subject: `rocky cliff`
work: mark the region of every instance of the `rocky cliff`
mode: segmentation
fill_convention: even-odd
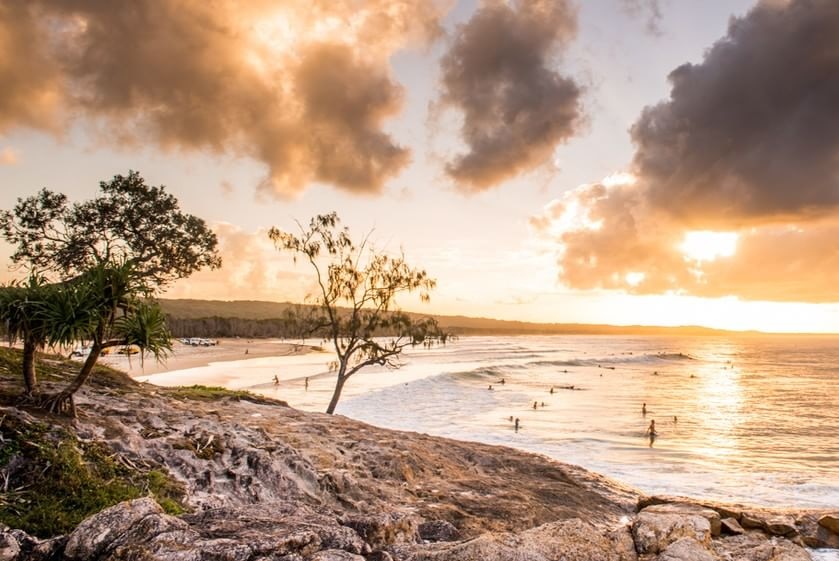
[[[78,398],[79,418],[66,422],[7,405],[0,410],[1,426],[59,425],[83,446],[93,443],[108,450],[110,461],[142,470],[162,470],[181,485],[181,515],[167,514],[151,495],[119,503],[87,518],[67,535],[37,538],[5,526],[0,533],[0,560],[280,560],[291,561],[370,560],[519,560],[695,560],[748,559],[770,561],[809,559],[803,545],[839,547],[839,518],[828,512],[769,511],[746,507],[714,505],[677,498],[652,498],[585,470],[517,450],[377,428],[342,417],[300,412],[280,402],[207,388],[167,389],[137,384],[112,372],[100,375]],[[3,468],[7,492],[16,475],[13,467],[26,464],[8,453]],[[2,375],[3,393],[14,395],[16,378],[10,372]],[[47,389],[61,378],[57,375],[47,379]]]

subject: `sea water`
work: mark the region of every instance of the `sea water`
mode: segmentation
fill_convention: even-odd
[[[348,381],[336,413],[380,426],[515,447],[579,465],[630,484],[649,494],[676,494],[772,506],[839,508],[839,337],[748,337],[614,336],[463,337],[442,347],[407,352],[401,369],[391,372],[379,367],[364,369]],[[233,388],[245,388],[285,400],[303,410],[324,411],[335,380],[326,365],[334,358],[326,352],[306,355],[237,361],[149,377],[150,382],[195,383],[213,379]],[[657,435],[653,441],[644,433],[654,419]],[[521,420],[518,433],[509,418]]]

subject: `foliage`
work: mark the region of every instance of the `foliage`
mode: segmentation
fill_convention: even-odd
[[[7,241],[17,247],[11,259],[33,271],[58,274],[62,279],[72,278],[98,264],[129,261],[134,262],[138,272],[152,286],[161,286],[205,267],[217,268],[222,264],[217,252],[217,238],[201,219],[180,211],[177,199],[162,187],[148,186],[138,172],[130,171],[127,176],[117,175],[110,181],[100,183],[101,195],[91,200],[69,205],[66,195],[43,189],[38,194],[19,201],[12,211],[0,211],[0,232]]]
[[[0,421],[0,432],[2,439],[0,446],[0,473],[4,477],[7,490],[0,499],[0,522],[43,538],[68,533],[86,517],[124,500],[152,495],[169,514],[180,514],[185,510],[181,502],[185,490],[166,473],[157,469],[142,469],[113,453],[101,443],[81,441],[65,429],[48,429],[44,424],[28,423],[12,417],[3,417]]]
[[[50,411],[75,414],[71,396],[85,383],[103,350],[112,346],[136,345],[159,360],[171,347],[165,317],[158,305],[147,300],[160,288],[201,268],[220,266],[216,237],[201,219],[180,211],[177,200],[162,187],[148,186],[136,171],[125,176],[116,175],[111,182],[100,182],[100,195],[92,200],[69,204],[65,195],[44,189],[34,196],[19,201],[12,211],[0,211],[0,232],[7,241],[17,246],[11,260],[30,271],[34,284],[49,286],[48,298],[35,299],[12,288],[0,295],[0,318],[7,320],[7,331],[13,335],[20,332],[11,311],[18,308],[26,325],[40,325],[43,329],[24,341],[26,350],[23,370],[29,397],[35,394],[34,351],[45,344],[63,345],[82,340],[90,342],[90,353],[75,380],[60,394],[36,400]],[[6,306],[3,302],[15,300],[25,306]],[[52,284],[41,283],[42,275],[54,280]]]
[[[333,344],[337,357],[337,374],[336,387],[326,413],[333,413],[346,380],[366,366],[376,365],[397,369],[400,365],[399,357],[407,346],[445,343],[447,336],[432,317],[417,319],[396,309],[396,297],[401,294],[418,292],[422,301],[428,301],[430,292],[437,284],[425,271],[410,266],[402,255],[394,257],[375,250],[366,237],[357,246],[346,227],[341,227],[337,213],[314,216],[307,227],[300,225],[300,233],[296,235],[272,228],[268,234],[279,250],[292,253],[295,259],[304,257],[314,270],[319,292],[314,298],[313,306],[303,307],[297,321],[302,335],[319,335]]]

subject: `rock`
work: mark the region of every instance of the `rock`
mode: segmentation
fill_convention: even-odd
[[[795,526],[795,522],[790,516],[776,516],[765,520],[766,530],[772,535],[790,537],[797,535],[798,532]]]
[[[655,559],[658,561],[716,561],[716,558],[701,544],[692,538],[684,537],[667,546],[663,552]]]
[[[398,545],[391,548],[394,558],[404,561],[546,561],[552,560],[575,561],[637,561],[631,536],[626,527],[615,529],[596,526],[578,519],[549,523],[517,534],[483,535],[474,539],[453,543]]]
[[[666,547],[684,537],[689,537],[704,545],[708,544],[711,539],[711,526],[709,521],[702,516],[691,514],[660,513],[650,512],[646,509],[638,514],[632,525],[632,534],[634,538],[635,548],[639,554],[661,553]]]
[[[4,527],[0,530],[0,561],[16,561],[20,553],[20,547],[17,540],[11,533],[8,528]]]
[[[336,518],[319,513],[299,502],[285,501],[256,505],[222,508],[185,516],[184,520],[200,535],[199,546],[202,540],[233,540],[247,545],[255,556],[278,556],[294,554],[309,556],[320,550],[338,549],[357,554],[366,553],[371,550],[358,534],[350,528],[340,524]]]
[[[396,512],[375,515],[361,516],[349,516],[342,519],[341,524],[355,530],[362,539],[373,549],[381,549],[397,543],[415,543],[419,541],[420,537],[418,529],[419,521],[415,516]]]
[[[444,542],[457,541],[460,537],[459,531],[450,523],[444,520],[433,520],[421,523],[418,528],[419,535],[422,540],[433,542]]]
[[[384,551],[376,551],[366,556],[366,561],[394,561],[392,556],[388,552]]]
[[[745,533],[744,528],[738,523],[736,519],[732,518],[725,518],[721,520],[721,532],[726,534],[735,535],[739,535]]]
[[[70,535],[63,553],[66,558],[72,560],[86,560],[100,557],[113,547],[115,543],[131,530],[136,528],[149,516],[166,517],[162,509],[152,498],[142,498],[134,500],[122,502],[84,520]]]
[[[760,532],[752,532],[741,535],[724,537],[713,542],[711,547],[718,557],[725,560],[740,561],[810,561],[810,556],[806,550],[786,539],[774,537],[770,538]]]
[[[719,536],[721,529],[721,518],[717,511],[694,504],[690,503],[670,503],[666,504],[660,504],[652,505],[644,509],[643,512],[666,514],[687,515],[698,515],[708,520],[712,536]]]
[[[812,514],[805,514],[796,521],[796,527],[804,544],[809,547],[818,548],[830,548],[839,549],[839,535],[819,524],[820,516]]]
[[[832,514],[826,514],[822,516],[818,519],[818,524],[822,527],[827,529],[835,534],[839,535],[839,514],[836,513]]]
[[[364,557],[341,550],[330,549],[321,551],[315,554],[309,558],[309,561],[365,561]]]
[[[745,511],[741,513],[739,521],[742,527],[746,529],[758,529],[766,532],[766,523],[764,517],[758,513],[749,511]]]

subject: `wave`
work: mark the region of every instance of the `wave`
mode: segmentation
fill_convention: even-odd
[[[576,367],[599,366],[605,364],[613,365],[620,364],[653,364],[665,362],[680,361],[691,361],[696,360],[695,358],[683,353],[649,353],[651,354],[627,355],[622,355],[618,356],[612,355],[605,357],[580,359],[560,360],[545,360],[529,362],[527,366]]]

